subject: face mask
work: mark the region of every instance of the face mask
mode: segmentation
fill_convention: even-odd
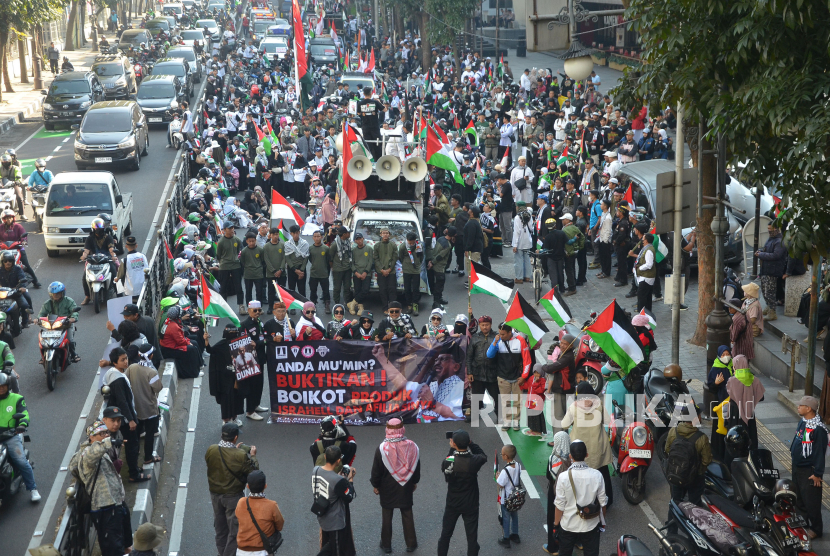
[[[728,355],[725,355],[720,358],[720,359],[722,363],[727,364],[731,361],[732,357]]]

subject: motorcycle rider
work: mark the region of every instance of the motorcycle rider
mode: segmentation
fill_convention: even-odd
[[[4,251],[0,257],[0,286],[17,290],[9,296],[13,298],[17,301],[19,307],[10,312],[10,316],[13,322],[19,322],[19,328],[28,328],[29,324],[29,314],[33,312],[31,306],[31,299],[26,290],[27,279],[23,271],[15,263],[14,253],[10,251]]]
[[[20,166],[14,164],[12,158],[9,154],[5,153],[0,157],[0,180],[5,179],[13,182],[14,186],[18,212],[20,216],[21,221],[26,221],[28,220],[23,211],[24,206],[22,185],[23,177]]]
[[[26,430],[29,424],[29,416],[23,396],[10,391],[10,377],[4,373],[0,373],[0,434],[4,435],[12,431],[16,434],[2,441],[8,450],[9,458],[13,466],[22,476],[27,489],[30,493],[32,503],[40,501],[41,497],[37,490],[32,467],[25,456],[22,435]],[[25,416],[18,420],[14,420],[14,415],[20,413]]]
[[[63,56],[63,61],[61,67],[61,73],[74,71],[74,67],[70,61],[69,60],[67,56]]]
[[[35,171],[30,174],[28,181],[27,190],[31,191],[34,187],[43,188],[48,188],[50,185],[54,177],[52,172],[46,169],[46,161],[42,158],[38,158],[35,162]],[[24,196],[24,203],[25,201],[25,194]]]
[[[22,241],[24,234],[27,233],[21,224],[15,222],[15,213],[10,209],[5,209],[0,216],[2,223],[0,226],[0,241],[9,244],[16,242]],[[39,289],[42,285],[38,280],[34,271],[29,263],[25,248],[22,247],[19,249],[21,261],[27,273],[32,276],[32,284],[35,289]]]
[[[109,230],[108,222],[109,216],[105,214],[99,214],[91,223],[91,231],[85,242],[83,251],[80,261],[85,261],[90,254],[109,254],[111,258],[110,265],[111,276],[115,277],[116,273],[114,265],[117,260],[117,256],[115,252],[115,241]],[[87,305],[90,301],[90,291],[84,273],[82,276],[82,283],[85,297],[81,305]]]
[[[48,286],[48,291],[50,299],[44,303],[38,315],[40,317],[46,317],[51,314],[66,317],[69,323],[73,324],[77,322],[79,308],[74,300],[65,295],[66,286],[61,282],[55,281]],[[76,345],[74,339],[74,325],[67,328],[69,343],[69,349],[70,361],[77,364],[81,359],[76,352]]]

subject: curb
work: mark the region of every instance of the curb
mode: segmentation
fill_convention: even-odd
[[[791,392],[786,389],[779,390],[777,394],[777,400],[795,415],[800,417],[797,412],[797,407],[798,403],[804,395],[804,390],[793,389],[795,390]]]
[[[40,110],[43,100],[42,98],[38,98],[37,100],[33,101],[24,107],[24,109],[13,116],[8,116],[1,121],[0,122],[0,136],[6,133],[18,124],[23,123],[25,119]]]
[[[154,454],[162,458],[162,462],[143,465],[144,472],[150,474],[151,480],[144,483],[136,492],[135,502],[131,512],[131,525],[134,532],[142,524],[151,520],[154,507],[154,499],[158,489],[167,437],[170,416],[169,411],[175,401],[178,381],[175,363],[166,361],[162,375],[162,383],[163,387],[158,396],[159,406],[168,410],[161,410],[159,434],[154,443]]]

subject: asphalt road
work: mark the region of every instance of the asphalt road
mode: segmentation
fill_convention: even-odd
[[[81,413],[94,382],[97,386],[97,363],[108,341],[105,312],[96,315],[90,304],[81,311],[76,338],[82,362],[72,365],[58,378],[55,391],[49,393],[39,358],[36,327],[31,327],[16,338],[15,354],[22,392],[26,400],[31,418],[30,434],[32,441],[28,446],[35,463],[35,476],[43,501],[34,505],[25,491],[4,502],[0,508],[0,536],[3,540],[2,554],[24,555],[39,522],[48,524],[46,538],[53,539],[56,520],[64,505],[63,491],[67,482],[67,472],[59,470],[78,420],[87,418]],[[149,154],[143,158],[140,171],[111,168],[122,191],[133,194],[133,232],[141,247],[147,235],[176,156],[176,151],[166,148],[166,128],[151,128]],[[0,149],[15,148],[26,178],[32,171],[35,158],[48,158],[47,168],[54,173],[76,171],[73,155],[74,132],[70,130],[46,132],[38,120],[14,127],[11,133],[0,137]],[[35,231],[31,208],[26,206],[30,222],[22,223],[29,233],[28,258],[44,288],[31,291],[36,312],[48,297],[46,287],[51,281],[60,280],[66,284],[68,296],[80,303],[84,297],[81,282],[83,267],[78,261],[79,254],[63,252],[59,258],[47,258],[42,236]],[[49,513],[47,498],[56,482],[60,493],[47,521],[42,520],[41,513]],[[95,399],[96,412],[101,398],[98,394]]]

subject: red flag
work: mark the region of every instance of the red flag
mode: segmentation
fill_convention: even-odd
[[[283,207],[287,207],[290,211],[290,212],[298,226],[302,227],[305,223],[296,210],[283,196],[274,189],[272,189],[272,217],[277,212],[286,212]]]
[[[374,71],[375,67],[375,62],[374,49],[371,49],[369,60],[365,71],[366,73],[370,73]]]
[[[257,122],[254,122],[256,134],[257,134],[257,139],[260,144],[264,138],[264,134],[256,123]]]
[[[267,127],[268,132],[268,136],[269,135],[273,134],[273,130],[268,120],[269,119],[265,119],[265,123]]]
[[[297,0],[293,0],[293,16],[294,38],[294,52],[297,70],[296,81],[298,82],[308,73],[306,49],[304,33],[304,27],[301,16],[302,12]],[[297,85],[299,90],[299,82]]]
[[[343,190],[346,194],[351,204],[355,204],[359,201],[367,198],[365,186],[363,182],[350,177],[346,170],[352,157],[351,146],[353,142],[358,140],[356,135],[344,118],[343,129],[343,144],[342,179]]]
[[[634,207],[633,194],[632,187],[630,183],[624,195],[623,200],[627,201],[628,203],[629,209],[632,209]]]

